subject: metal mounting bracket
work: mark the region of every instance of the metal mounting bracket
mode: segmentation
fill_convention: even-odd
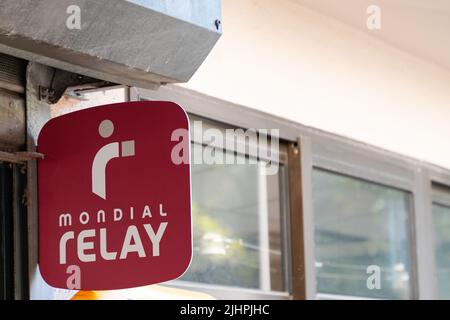
[[[28,151],[20,152],[16,152],[12,153],[8,152],[0,151],[0,161],[10,162],[11,163],[18,164],[22,164],[27,162],[28,161],[36,160],[37,159],[43,159],[45,158],[44,154],[36,152],[26,152]]]
[[[116,85],[110,82],[103,81],[93,78],[58,69],[53,69],[53,74],[51,78],[50,84],[47,86],[39,86],[39,100],[43,101],[49,104],[56,104],[59,100],[64,94],[69,87],[73,87],[80,86],[84,89],[89,88],[98,88]]]

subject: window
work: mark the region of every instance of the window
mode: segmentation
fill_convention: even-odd
[[[259,155],[257,157],[249,150],[261,147],[260,141],[253,143],[250,139],[245,142],[245,151],[234,149],[242,146],[241,142],[232,143],[234,148],[230,148],[228,136],[222,144],[214,140],[214,156],[220,158],[225,157],[227,164],[210,164],[196,162],[196,154],[211,150],[211,144],[198,138],[199,131],[208,140],[204,134],[207,130],[220,131],[226,136],[227,129],[252,128],[281,128],[278,123],[272,123],[269,117],[260,122],[258,116],[249,114],[247,109],[191,92],[180,87],[167,85],[156,91],[136,88],[130,91],[130,100],[168,100],[173,101],[184,107],[189,114],[192,140],[191,159],[192,204],[193,226],[193,259],[187,272],[180,278],[164,284],[173,287],[204,292],[220,299],[287,299],[292,288],[290,247],[289,202],[288,173],[288,145],[286,141],[280,141],[276,159]],[[265,175],[266,171],[264,163],[268,161],[277,163],[278,171],[274,174]],[[292,142],[292,137],[283,138]]]
[[[187,272],[180,280],[205,284],[231,287],[243,289],[254,289],[267,292],[276,291],[286,291],[286,268],[283,236],[284,230],[284,214],[283,197],[285,178],[285,167],[281,163],[277,174],[267,174],[265,163],[260,160],[249,163],[249,156],[215,147],[215,157],[223,158],[227,157],[227,164],[205,164],[191,160],[192,184],[193,246],[193,259]],[[208,147],[194,142],[192,145],[191,156],[200,154]]]
[[[318,293],[323,293],[374,298],[401,299],[407,299],[412,296],[411,282],[410,229],[411,222],[409,216],[410,210],[410,193],[400,190],[320,169],[313,169],[313,205],[315,224],[315,244],[317,287]],[[367,273],[368,266],[376,266],[380,268],[380,289],[369,289],[367,285],[367,279],[374,272]]]
[[[431,178],[442,183],[450,181],[448,170],[365,144],[271,116],[176,86],[168,85],[157,90],[135,89],[136,99],[172,100],[185,107],[189,113],[242,127],[279,128],[281,136],[287,141],[298,142],[300,146],[299,152],[301,177],[295,177],[292,161],[282,163],[282,168],[289,172],[289,192],[284,192],[285,173],[281,172],[278,181],[279,194],[290,195],[288,199],[280,198],[278,205],[280,209],[281,237],[270,234],[269,238],[288,242],[289,250],[282,249],[282,256],[289,256],[282,270],[287,280],[283,291],[297,292],[297,298],[319,299],[364,298],[396,299],[433,298],[432,268],[433,262],[432,230],[429,191]],[[445,239],[448,232],[443,221],[449,212],[450,201],[434,200],[436,230],[440,228],[436,245],[436,259],[444,259],[437,262],[439,291],[445,291],[449,286],[444,278],[446,271]],[[206,279],[205,275],[195,269],[195,274],[187,273],[183,279],[207,285],[228,285],[232,299],[238,291],[233,284],[221,279]],[[368,266],[379,266],[381,289],[368,289],[367,280],[374,272],[367,273]],[[300,203],[300,209],[290,203],[290,236],[283,227],[284,204],[297,199]],[[238,170],[223,167],[223,177],[210,179],[234,179],[227,170]],[[250,289],[260,287],[259,278],[246,286]],[[193,186],[195,194],[197,174],[193,167]],[[225,197],[219,201],[227,203],[237,196],[230,194],[230,198]],[[274,279],[279,279],[275,272],[271,272],[271,290]],[[251,299],[260,297],[253,292],[246,296]],[[251,188],[258,188],[259,182],[254,180]],[[262,215],[255,209],[253,215],[258,218]],[[237,188],[249,185],[237,183]],[[254,234],[258,233],[255,219]],[[210,183],[211,188],[217,188],[214,183]],[[194,253],[193,268],[197,258]],[[243,193],[236,191],[238,197]],[[209,215],[215,216],[211,209]],[[208,189],[202,193],[214,191]],[[240,169],[253,170],[249,167]]]
[[[444,186],[434,185],[433,188],[433,211],[434,233],[435,255],[436,281],[436,298],[441,299],[450,299],[450,189]]]

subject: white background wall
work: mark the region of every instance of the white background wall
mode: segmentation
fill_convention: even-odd
[[[450,71],[394,48],[351,27],[303,7],[292,0],[222,0],[224,34],[200,69],[188,83],[182,86],[222,99],[276,115],[310,126],[345,136],[412,157],[450,168]],[[367,17],[364,11],[361,17],[364,21]]]

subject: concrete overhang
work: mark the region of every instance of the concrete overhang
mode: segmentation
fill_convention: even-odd
[[[37,62],[64,70],[111,82],[142,87],[153,87],[162,83],[187,82],[207,56],[221,35],[221,13],[220,0],[174,0],[168,1],[152,0],[3,0],[0,3],[0,52]],[[80,28],[71,29],[67,27],[67,21],[74,18],[73,5],[80,9]]]

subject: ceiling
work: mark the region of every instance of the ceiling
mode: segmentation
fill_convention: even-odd
[[[450,0],[444,0],[294,0],[295,2],[357,28],[389,44],[446,68],[450,69]],[[381,10],[381,30],[369,30],[365,24],[369,15],[366,11],[370,5],[378,5]]]

